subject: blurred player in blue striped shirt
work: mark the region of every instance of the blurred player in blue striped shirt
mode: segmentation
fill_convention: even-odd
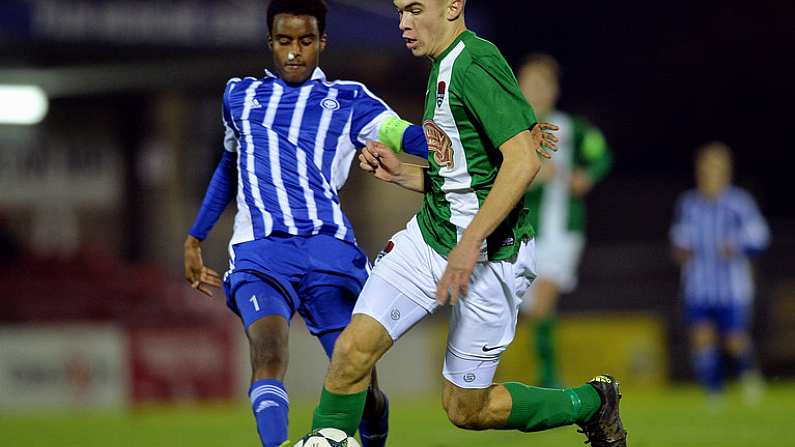
[[[699,380],[715,398],[722,389],[723,375],[720,359],[721,341],[736,362],[748,399],[755,399],[761,389],[761,379],[755,367],[749,328],[751,322],[754,288],[750,258],[767,247],[769,240],[769,229],[754,200],[749,193],[731,184],[732,170],[732,156],[729,148],[721,143],[710,143],[699,149],[696,159],[697,188],[684,193],[679,199],[670,233],[674,258],[681,266],[686,319],[690,328],[693,366]]]
[[[396,151],[428,153],[422,128],[400,120],[392,110],[361,83],[345,81],[328,81],[318,66],[320,54],[326,46],[325,22],[327,7],[323,0],[273,0],[268,7],[269,42],[275,70],[260,78],[233,78],[227,83],[223,96],[224,153],[185,244],[185,276],[195,289],[211,296],[209,286],[224,287],[228,305],[242,320],[251,347],[252,379],[249,395],[263,447],[283,446],[287,441],[288,397],[283,382],[287,367],[289,322],[297,310],[330,357],[337,337],[350,321],[352,309],[369,272],[369,261],[357,245],[351,225],[341,209],[338,190],[346,180],[355,152],[370,140],[379,140]],[[235,196],[238,209],[229,246],[230,265],[224,279],[203,264],[199,247],[225,208]],[[373,382],[365,405],[360,434],[365,447],[383,446],[386,440],[388,408],[386,397]]]

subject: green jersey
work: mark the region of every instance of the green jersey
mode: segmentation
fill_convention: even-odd
[[[536,123],[534,112],[520,91],[514,74],[496,46],[466,30],[434,61],[428,84],[423,123],[429,150],[429,165],[423,204],[417,218],[425,242],[442,256],[447,256],[482,205],[493,186],[502,161],[502,155],[498,148],[507,141]],[[521,201],[487,240],[481,250],[481,260],[507,260],[515,256],[522,241],[534,235],[527,210]]]
[[[570,195],[570,181],[572,172],[576,169],[584,169],[593,182],[598,182],[604,178],[612,165],[612,156],[602,133],[586,121],[556,110],[547,117],[548,121],[559,126],[560,130],[557,134],[560,140],[558,144],[559,150],[551,160],[546,160],[545,164],[553,163],[555,170],[554,176],[544,184],[534,185],[525,197],[525,206],[531,210],[531,222],[539,235],[563,231],[583,233],[585,228],[586,207],[582,198]]]

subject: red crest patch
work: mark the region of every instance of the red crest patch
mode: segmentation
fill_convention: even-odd
[[[454,162],[452,142],[448,135],[438,125],[429,119],[423,123],[424,131],[428,145],[429,153],[432,152],[435,162],[441,167],[447,167],[453,170]]]
[[[436,99],[436,101],[437,107],[441,107],[443,103],[446,92],[446,85],[445,81],[440,81],[437,86]]]

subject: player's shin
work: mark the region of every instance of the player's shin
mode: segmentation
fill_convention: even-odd
[[[512,403],[511,413],[503,429],[509,429],[527,432],[533,432],[576,423],[582,423],[591,419],[601,407],[601,399],[597,391],[591,386],[587,384],[579,387],[567,389],[550,389],[533,387],[519,383],[505,383],[503,385],[511,395]]]
[[[249,390],[249,394],[252,405],[252,410],[255,418],[260,439],[263,447],[277,447],[287,440],[288,432],[288,424],[289,402],[286,390],[282,382],[275,379],[267,379],[254,382]]]

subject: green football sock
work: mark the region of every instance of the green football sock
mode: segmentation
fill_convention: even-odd
[[[503,383],[512,398],[512,406],[511,413],[504,428],[529,432],[541,431],[560,426],[586,422],[594,416],[601,406],[601,399],[598,393],[592,386],[587,384],[579,387],[567,389],[550,389],[533,387],[519,383]]]
[[[346,395],[342,394],[337,394],[329,391],[324,387],[321,394],[320,401],[314,412],[312,429],[327,428],[336,428],[344,431],[350,436],[354,436],[360,423],[364,409],[367,395],[367,389],[359,393]]]
[[[555,332],[557,321],[556,317],[548,317],[534,323],[535,337],[535,346],[534,346],[538,361],[538,385],[546,387],[556,387],[560,386],[560,381],[557,370]]]

